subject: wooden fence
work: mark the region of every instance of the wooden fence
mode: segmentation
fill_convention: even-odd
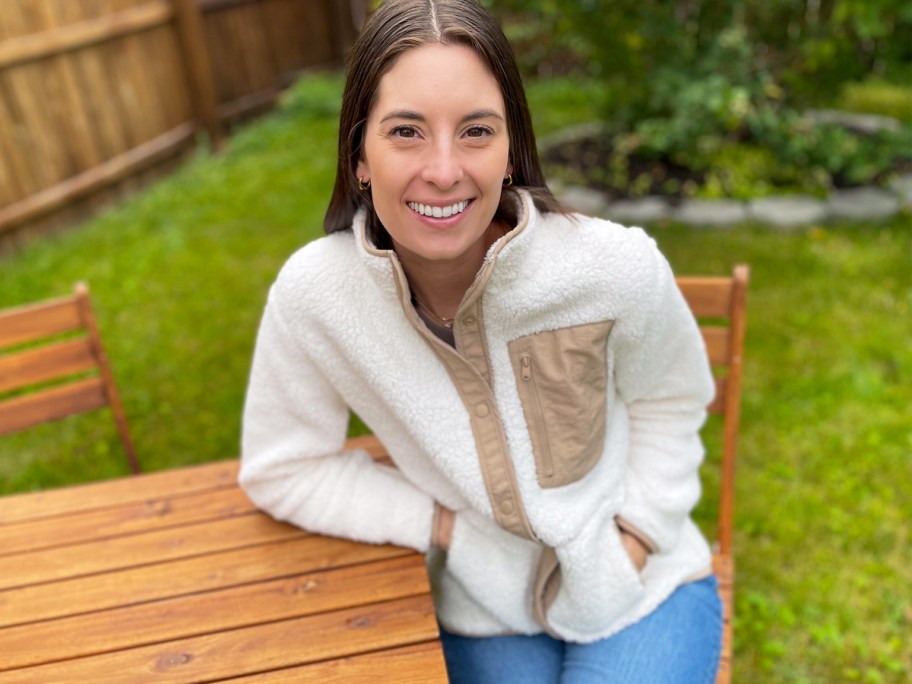
[[[271,107],[278,93],[305,68],[340,64],[363,16],[364,0],[1,0],[0,5],[0,239],[77,220],[166,171],[193,147],[201,129],[217,150],[231,122]]]

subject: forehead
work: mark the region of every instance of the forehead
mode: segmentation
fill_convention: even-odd
[[[476,108],[482,106],[503,113],[504,107],[500,85],[487,66],[471,47],[463,45],[447,45],[432,43],[413,48],[400,55],[380,81],[372,114],[388,109],[414,108],[420,105],[425,107],[444,108],[464,105]]]

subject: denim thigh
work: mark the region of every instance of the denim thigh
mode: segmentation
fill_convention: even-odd
[[[471,638],[451,634],[440,629],[450,684],[710,684],[714,681],[721,651],[722,629],[722,608],[715,577],[708,578],[681,586],[653,612],[635,624],[610,637],[588,644],[565,643],[545,635]]]

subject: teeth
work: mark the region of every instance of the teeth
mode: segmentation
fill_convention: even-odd
[[[414,202],[408,202],[408,206],[414,211],[422,215],[435,218],[448,217],[461,213],[468,205],[470,201],[461,201],[444,207],[427,205]]]

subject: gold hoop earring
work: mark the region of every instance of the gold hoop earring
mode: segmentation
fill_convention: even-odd
[[[371,186],[371,182],[369,178],[365,181],[362,177],[358,177],[358,186],[359,190],[364,191],[369,190]]]
[[[503,181],[503,187],[506,188],[512,186],[513,182],[513,179],[512,174],[507,174]]]

